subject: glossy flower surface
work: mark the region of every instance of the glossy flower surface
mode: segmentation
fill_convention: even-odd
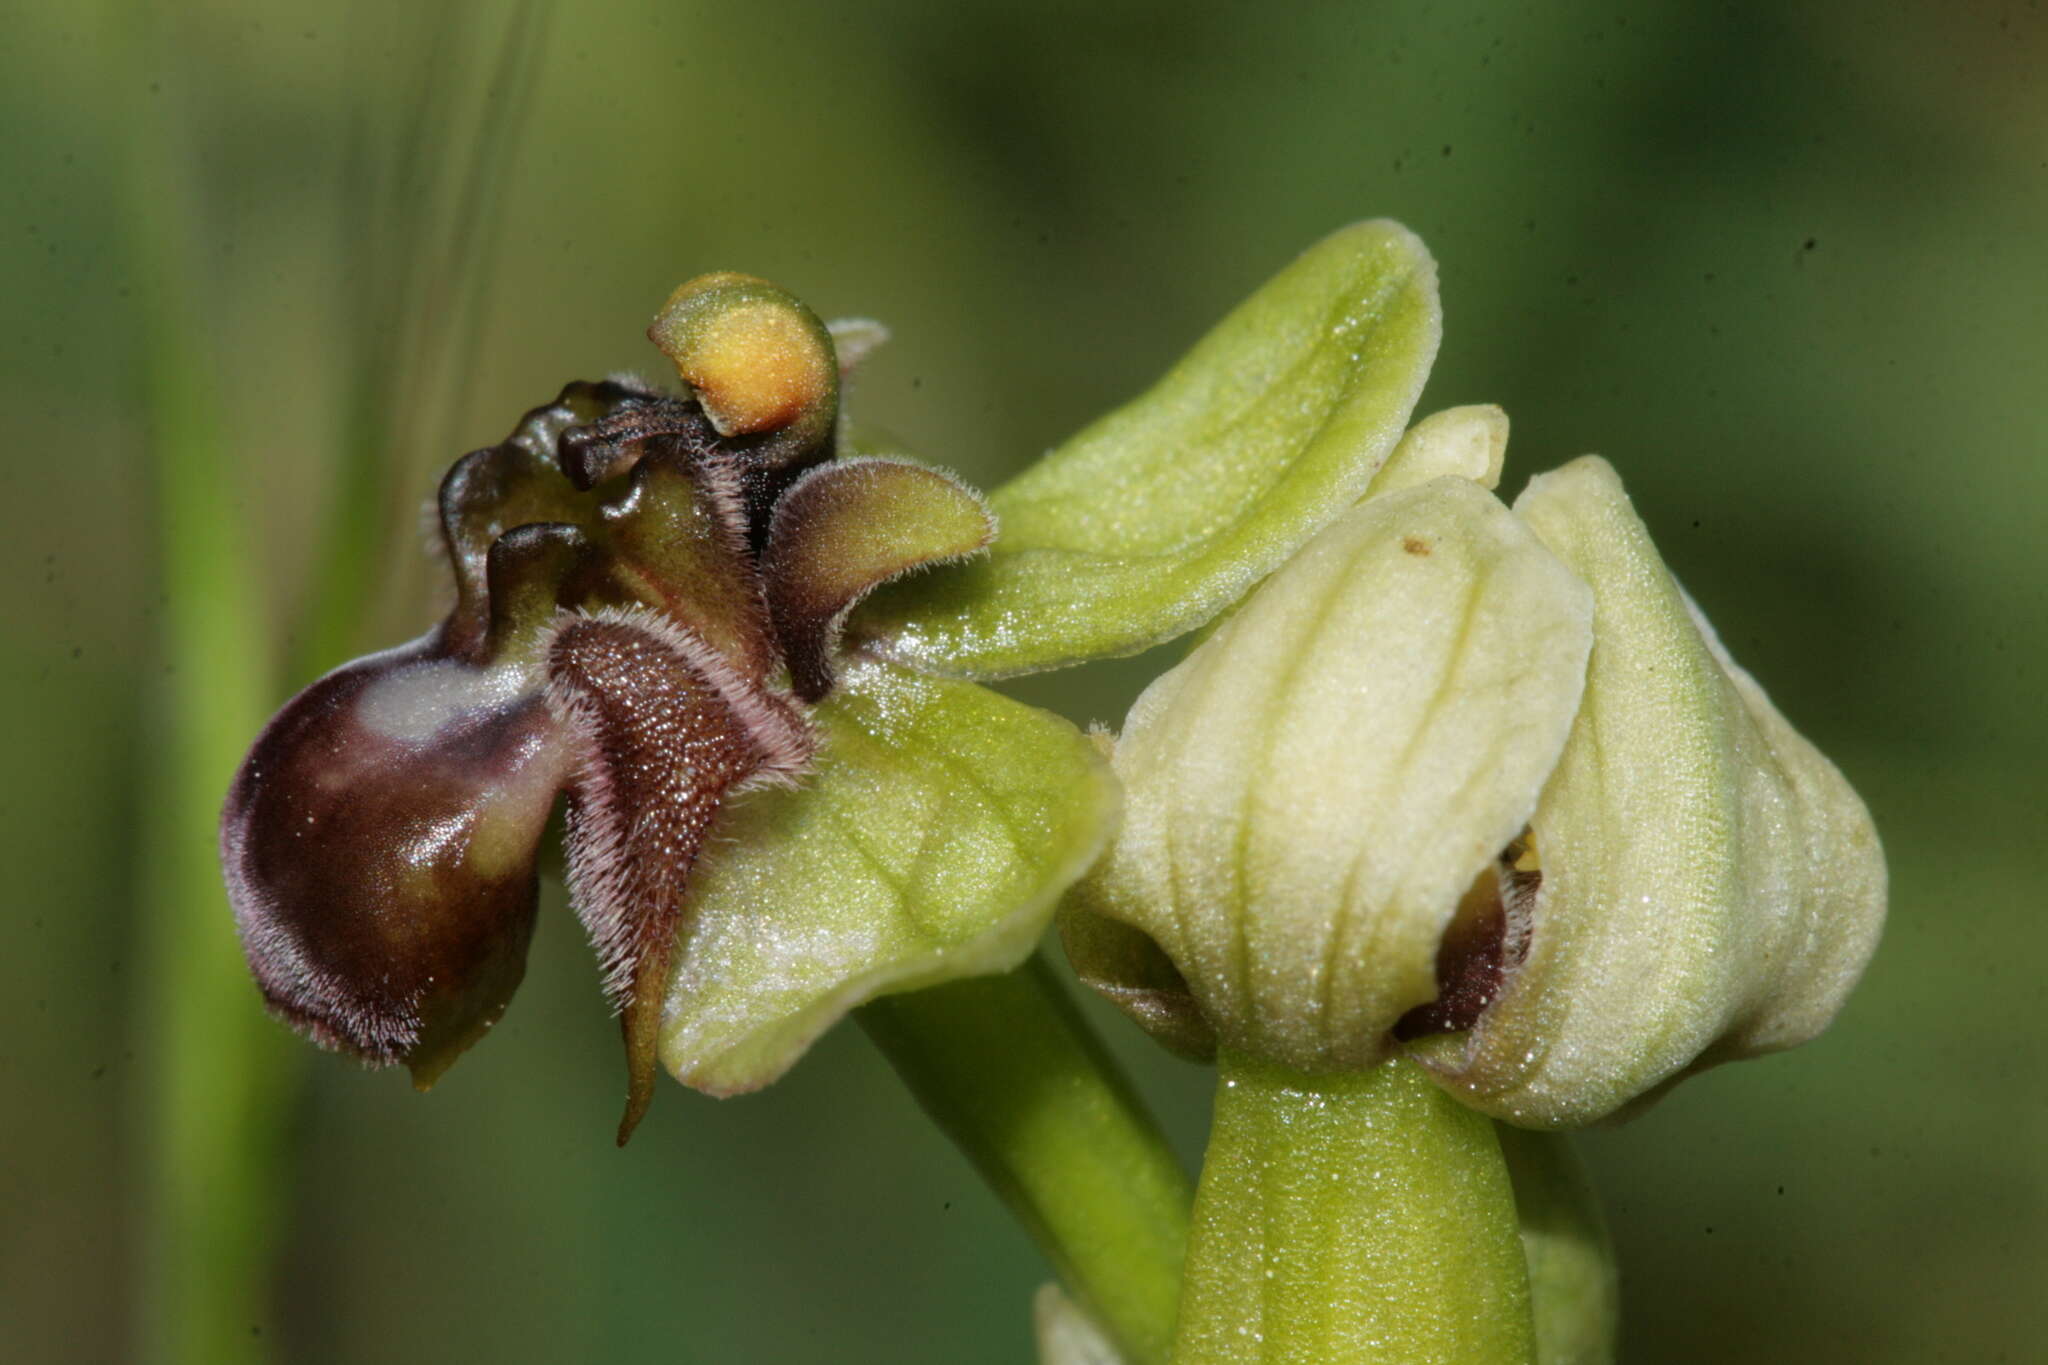
[[[1109,856],[1074,890],[1062,927],[1081,973],[1169,1044],[1197,1056],[1220,1045],[1307,1071],[1363,1069],[1409,1040],[1445,1086],[1492,1115],[1531,1126],[1579,1125],[1621,1110],[1694,1069],[1803,1042],[1831,1020],[1873,951],[1884,914],[1884,863],[1867,813],[1838,771],[1792,730],[1727,655],[1662,563],[1609,465],[1591,457],[1534,480],[1511,511],[1491,494],[1506,428],[1496,409],[1459,409],[1417,425],[1359,506],[1330,526],[1135,704],[1114,754],[1129,813]]]
[[[416,642],[342,666],[288,702],[256,741],[229,795],[220,837],[230,893],[253,972],[273,1010],[322,1043],[378,1064],[405,1062],[423,1087],[497,1021],[520,978],[537,907],[537,852],[559,797],[566,800],[568,886],[623,1024],[630,1081],[622,1141],[646,1110],[657,1062],[697,1089],[727,1094],[768,1084],[845,1011],[877,995],[1013,966],[1033,948],[1062,892],[1100,852],[1117,817],[1117,787],[1102,756],[1069,723],[966,682],[1134,650],[1200,624],[1236,599],[1359,494],[1399,437],[1437,344],[1434,266],[1405,230],[1374,222],[1333,235],[1256,294],[1151,393],[1081,435],[985,503],[948,475],[864,443],[838,420],[840,368],[877,333],[872,323],[829,330],[784,290],[744,275],[709,275],[679,289],[649,331],[684,385],[675,395],[625,381],[571,384],[496,445],[458,460],[439,490],[439,525],[456,592],[448,618]]]

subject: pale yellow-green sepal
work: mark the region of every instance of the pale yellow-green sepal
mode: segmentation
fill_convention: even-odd
[[[1464,405],[1435,413],[1411,426],[1369,484],[1367,497],[1379,496],[1447,476],[1464,477],[1489,490],[1496,488],[1503,470],[1510,425],[1506,412],[1496,404]]]
[[[1560,1127],[1599,1120],[1695,1069],[1805,1041],[1832,1018],[1873,950],[1883,917],[1885,875],[1869,814],[1836,769],[1783,721],[1754,683],[1729,664],[1667,570],[1610,466],[1591,456],[1532,481],[1516,512],[1594,591],[1595,641],[1581,713],[1530,824],[1542,881],[1530,914],[1527,956],[1459,1049],[1429,1049],[1433,1066],[1471,1103],[1512,1123]]]

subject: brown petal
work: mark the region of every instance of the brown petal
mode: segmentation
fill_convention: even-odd
[[[272,1009],[327,1047],[349,1051],[376,1066],[404,1060],[423,1088],[497,1020],[522,974],[536,900],[535,850],[566,765],[554,722],[538,694],[506,670],[485,670],[439,655],[434,636],[351,664],[314,683],[284,708],[257,739],[230,792],[221,830],[222,857],[239,930],[255,976]]]
[[[818,466],[789,487],[776,505],[763,566],[771,618],[798,696],[813,703],[830,691],[833,679],[831,656],[847,612],[869,591],[916,568],[958,560],[985,548],[995,536],[994,521],[978,497],[942,471],[895,460],[856,458]]]
[[[651,1102],[662,998],[676,949],[683,889],[727,794],[748,782],[791,780],[809,764],[816,742],[792,705],[744,679],[694,632],[649,610],[565,617],[547,648],[551,706],[578,737],[583,765],[572,781],[568,829],[569,884],[573,901],[598,951],[607,993],[621,1013],[629,1068],[629,1094],[618,1138],[623,1146]]]

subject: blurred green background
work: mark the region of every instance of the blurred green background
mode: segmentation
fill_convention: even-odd
[[[250,719],[359,645],[424,623],[410,517],[441,468],[570,378],[651,365],[639,328],[673,283],[713,267],[770,275],[827,314],[885,318],[896,338],[858,378],[856,414],[986,484],[1141,386],[1291,254],[1347,220],[1390,214],[1419,230],[1442,262],[1447,338],[1424,407],[1498,400],[1515,418],[1509,484],[1588,449],[1615,460],[1670,559],[1738,655],[1869,799],[1892,855],[1893,921],[1860,995],[1819,1044],[1690,1082],[1639,1122],[1585,1140],[1623,1253],[1626,1355],[1639,1362],[2038,1360],[2048,1331],[2042,878],[2048,432],[2048,23],[2035,4],[1065,5],[611,3],[521,8],[204,2],[172,8],[17,6],[0,56],[0,396],[13,427],[0,473],[5,902],[0,955],[0,1358],[30,1362],[137,1359],[156,1322],[142,1292],[153,1172],[169,1164],[198,1208],[229,1209],[220,1173],[284,1147],[274,1293],[234,1306],[250,1349],[283,1361],[1024,1361],[1040,1263],[854,1029],[840,1029],[777,1088],[721,1104],[667,1085],[631,1148],[614,1151],[619,1047],[573,918],[548,905],[525,990],[501,1027],[428,1098],[257,1025],[209,865],[214,802]],[[1193,1161],[1209,1082],[1100,1015]],[[1116,719],[1154,663],[1141,660],[1020,687],[1082,719]],[[215,1166],[165,1124],[229,1130]],[[366,625],[348,619],[352,573],[381,586]],[[208,999],[180,1001],[166,983],[212,981]]]

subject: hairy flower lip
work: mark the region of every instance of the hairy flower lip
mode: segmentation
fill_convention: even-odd
[[[707,276],[680,289],[649,331],[686,386],[660,395],[632,381],[577,382],[526,415],[507,441],[461,460],[441,486],[439,518],[458,589],[455,610],[426,644],[435,684],[472,700],[532,697],[561,669],[562,613],[659,612],[639,642],[673,628],[709,645],[762,695],[800,698],[829,749],[799,790],[763,789],[719,813],[718,855],[690,876],[689,915],[661,1016],[662,1062],[688,1084],[719,1094],[752,1089],[777,1077],[832,1020],[870,995],[1013,966],[1114,825],[1118,804],[1108,766],[1069,724],[944,674],[990,677],[1123,653],[1200,625],[1239,597],[1367,486],[1405,424],[1441,335],[1434,261],[1406,228],[1384,221],[1350,225],[1310,248],[1226,318],[1152,390],[1054,452],[1055,476],[1015,480],[1021,545],[986,602],[975,568],[933,576],[864,615],[848,643],[837,639],[847,613],[875,586],[931,562],[977,555],[993,532],[990,512],[946,476],[903,461],[859,490],[865,445],[840,424],[839,377],[884,334],[874,323],[824,325],[777,287],[740,275]],[[838,480],[842,493],[881,496],[887,516],[809,517],[780,544],[776,512],[793,493]],[[644,1097],[647,1001],[627,1011],[630,1128]],[[971,660],[920,649],[927,624],[964,607]],[[947,531],[896,542],[863,533],[915,507]],[[1179,492],[1141,510],[1126,497],[1164,469]],[[589,734],[561,739],[580,758],[559,785],[590,787]],[[678,664],[676,687],[736,696]],[[1094,543],[1120,566],[1106,575],[1085,564]],[[740,762],[718,778],[727,791],[745,788]],[[1141,552],[1153,542],[1181,547],[1163,562]],[[1078,538],[1058,529],[1077,515],[1088,524]],[[452,1057],[482,1026],[436,1052]],[[548,712],[565,737],[573,716]]]
[[[630,1096],[618,1138],[622,1146],[651,1103],[662,997],[683,912],[685,887],[726,800],[756,786],[792,783],[809,768],[819,745],[797,706],[745,677],[697,635],[653,610],[641,608],[560,617],[542,646],[548,673],[547,708],[578,753],[577,769],[569,776],[568,864],[571,899],[598,953],[605,991],[622,1020],[628,1054]]]
[[[543,709],[532,700],[448,706],[427,702],[442,715],[408,735],[397,717],[364,716],[361,702],[380,685],[438,664],[438,633],[343,666],[294,697],[259,736],[229,793],[221,825],[221,855],[244,948],[269,1007],[327,1047],[354,1053],[375,1065],[414,1060],[444,1014],[471,1012],[477,1034],[495,1020],[518,981],[537,901],[535,860],[488,846],[495,826],[527,824],[537,841],[567,761]],[[474,876],[452,919],[408,919],[399,908],[468,868]],[[386,766],[401,772],[414,803],[364,805],[351,799],[352,777]],[[319,933],[307,932],[306,906],[315,906]],[[482,995],[466,1002],[462,986],[477,981]],[[367,890],[384,910],[358,899]]]

